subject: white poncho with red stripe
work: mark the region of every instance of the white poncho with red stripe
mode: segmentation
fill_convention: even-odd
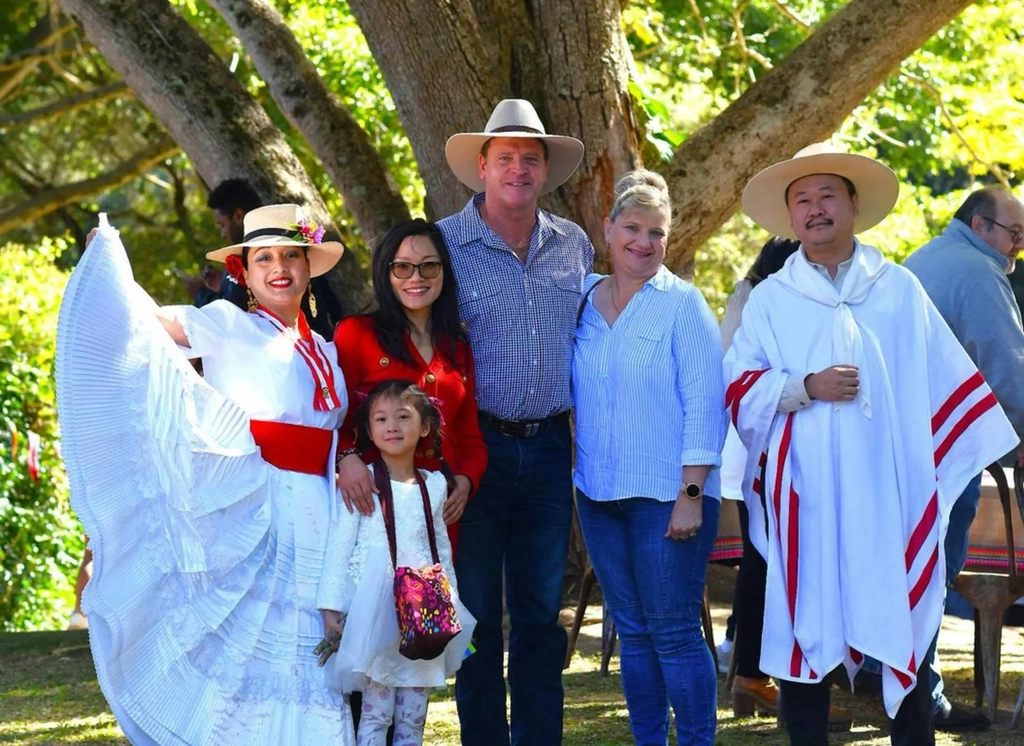
[[[815,682],[842,663],[853,675],[867,654],[883,662],[884,705],[892,718],[916,681],[918,667],[940,625],[946,575],[943,540],[951,506],[973,476],[1018,445],[1017,437],[984,380],[911,273],[885,259],[877,249],[858,243],[852,265],[839,291],[809,264],[802,250],[790,257],[783,269],[754,288],[726,360],[727,408],[749,453],[745,481],[752,542],[767,559],[768,571],[761,667],[765,673],[788,681]],[[782,389],[791,375],[803,377],[841,363],[859,367],[860,392],[854,402],[838,404],[820,401],[796,413],[777,413]]]

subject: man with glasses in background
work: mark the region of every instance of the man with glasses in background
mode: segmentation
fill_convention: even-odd
[[[988,186],[969,194],[944,232],[908,257],[904,265],[918,277],[927,293],[986,380],[1019,436],[1024,435],[1024,388],[1018,384],[1024,371],[1024,334],[1020,311],[1007,277],[1013,270],[1018,256],[1024,249],[1024,204],[1000,186]],[[979,474],[958,498],[951,512],[945,542],[948,588],[952,587],[966,560],[969,529],[978,509],[981,481]],[[985,730],[990,724],[985,714],[961,704],[951,704],[944,695],[942,678],[934,662],[928,660],[935,707],[935,728],[942,731]],[[1021,459],[1021,447],[1011,458]]]

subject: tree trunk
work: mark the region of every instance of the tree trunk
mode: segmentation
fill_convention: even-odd
[[[195,30],[164,0],[62,0],[62,7],[80,23],[90,39],[133,90],[138,98],[161,120],[207,184],[215,184],[227,178],[244,177],[269,201],[304,203],[314,220],[333,228],[333,222],[317,190],[282,135],[261,106],[245,90]],[[354,257],[348,251],[328,279],[347,312],[362,309],[370,300],[369,286]]]
[[[349,0],[349,5],[384,76],[412,146],[426,189],[426,209],[430,218],[437,219],[461,210],[471,193],[452,174],[447,164],[444,149],[446,139],[457,131],[481,131],[497,102],[510,94],[508,88],[501,84],[493,58],[487,53],[470,0],[448,0],[440,4],[434,0]]]
[[[736,211],[744,185],[760,169],[791,156],[805,145],[828,138],[843,121],[897,66],[973,0],[852,0],[715,119],[686,140],[676,151],[667,175],[676,216],[668,247],[666,264],[679,274],[692,275],[693,253]]]
[[[328,89],[277,9],[267,0],[209,0],[210,4],[225,18],[251,57],[275,101],[295,128],[305,137],[343,197],[368,243],[380,237],[395,224],[410,217],[408,208],[371,141],[342,102]]]
[[[454,180],[443,156],[447,137],[459,131],[481,131],[498,99],[509,96],[525,97],[535,105],[548,132],[579,137],[588,149],[578,172],[568,184],[544,200],[544,207],[577,220],[594,239],[600,236],[616,176],[638,166],[641,133],[632,116],[627,89],[631,58],[621,26],[621,7],[617,0],[472,0],[452,0],[441,12],[432,0],[349,0],[353,10],[386,79],[414,149],[426,184],[428,205],[433,215],[446,215],[461,209],[469,193]]]
[[[632,66],[632,58],[621,24],[621,7],[618,0],[532,0],[532,12],[541,51],[535,62],[545,72],[542,105],[545,124],[550,132],[575,136],[585,143],[586,150],[583,162],[575,175],[559,193],[569,207],[568,213],[591,236],[600,257],[604,251],[603,222],[610,209],[614,184],[619,176],[642,165],[640,153],[643,134],[634,117],[627,87]]]

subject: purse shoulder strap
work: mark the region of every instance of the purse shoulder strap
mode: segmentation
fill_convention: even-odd
[[[440,564],[436,540],[436,536],[432,516],[428,491],[421,471],[416,468],[416,478],[420,488],[421,492],[425,517],[430,545],[433,564]]]
[[[374,465],[374,478],[378,491],[378,496],[389,544],[393,567],[397,569],[396,531],[394,517],[394,504],[390,476],[383,459],[378,458]]]
[[[393,566],[397,569],[397,552],[393,494],[389,472],[382,459],[378,459],[374,464],[374,477],[388,539]],[[424,513],[430,545],[432,562],[436,565],[440,563],[428,491],[424,479],[420,470],[416,468],[415,473],[422,497]]]
[[[584,311],[588,300],[590,296],[598,286],[608,278],[606,277],[602,277],[593,284],[582,296],[578,307],[578,311],[576,321],[576,327],[578,327],[581,322]]]

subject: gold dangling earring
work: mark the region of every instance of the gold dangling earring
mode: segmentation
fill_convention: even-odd
[[[246,287],[248,297],[247,304],[248,311],[251,312],[256,311],[259,305],[250,287]]]
[[[313,293],[311,283],[310,283],[308,287],[309,299],[309,305],[311,314],[315,319],[317,316],[317,307],[315,297]]]

